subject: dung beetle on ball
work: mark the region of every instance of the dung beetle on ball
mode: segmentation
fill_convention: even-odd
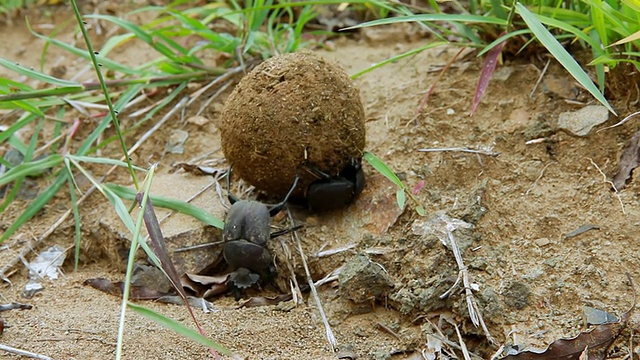
[[[299,226],[272,233],[270,231],[270,218],[282,210],[288,199],[298,183],[298,178],[296,177],[290,190],[283,201],[269,208],[263,203],[252,200],[240,200],[229,192],[228,197],[232,205],[225,218],[225,224],[223,232],[223,257],[233,270],[229,277],[228,283],[237,300],[240,298],[240,290],[248,288],[256,284],[261,280],[270,278],[273,272],[273,259],[266,246],[269,239],[297,230],[302,226]],[[227,175],[227,188],[230,189],[230,183],[231,167]]]
[[[309,185],[306,192],[306,196],[308,205],[312,210],[319,211],[329,211],[343,208],[353,202],[358,195],[363,191],[365,183],[365,176],[360,159],[356,159],[352,157],[347,164],[337,176],[331,176],[312,166],[306,166],[307,170],[319,178],[319,179]]]

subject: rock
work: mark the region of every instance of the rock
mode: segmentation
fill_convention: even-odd
[[[607,121],[608,119],[609,113],[606,107],[598,105],[589,105],[577,111],[561,113],[558,120],[558,127],[578,136],[585,136],[590,132],[592,128]]]
[[[529,299],[531,293],[527,285],[521,282],[512,282],[505,290],[503,294],[505,303],[509,306],[514,308],[518,310],[522,310],[524,308],[529,305]]]
[[[165,147],[165,151],[176,154],[184,154],[184,145],[189,136],[188,132],[182,130],[176,129],[171,132],[170,137]]]
[[[345,265],[339,276],[339,289],[341,296],[351,300],[357,303],[361,303],[383,298],[394,286],[392,279],[383,267],[379,264],[374,262],[365,254],[358,254],[345,264]]]

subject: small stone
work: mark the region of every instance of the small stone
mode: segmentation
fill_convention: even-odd
[[[547,238],[540,238],[535,240],[534,241],[534,242],[537,246],[542,247],[547,245],[551,243],[551,241]]]
[[[210,120],[207,118],[203,116],[193,116],[188,118],[187,118],[186,122],[189,123],[199,126],[202,126],[208,123],[209,123]]]
[[[529,305],[529,300],[531,293],[527,285],[521,282],[512,282],[505,290],[503,294],[505,303],[509,306],[518,310],[522,310],[524,308]]]
[[[609,113],[606,107],[598,105],[589,105],[577,111],[561,113],[558,120],[558,127],[578,136],[585,136],[590,132],[592,128],[607,121],[608,119]]]
[[[393,282],[391,278],[381,265],[370,260],[368,256],[364,254],[358,254],[345,264],[344,268],[339,276],[339,289],[342,296],[357,303],[379,299],[386,295],[394,286]]]
[[[181,130],[172,130],[169,140],[166,145],[165,150],[170,153],[179,154],[184,154],[184,144],[189,136],[188,132]]]

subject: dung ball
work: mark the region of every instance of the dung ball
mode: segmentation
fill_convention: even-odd
[[[305,189],[318,177],[308,170],[310,166],[330,176],[337,176],[352,158],[361,158],[365,147],[365,136],[364,111],[359,91],[341,67],[312,52],[298,52],[270,58],[256,67],[241,80],[227,100],[223,109],[220,124],[222,149],[234,172],[258,189],[272,196],[283,197],[291,187],[295,177],[299,175],[299,182],[293,197],[303,197]]]

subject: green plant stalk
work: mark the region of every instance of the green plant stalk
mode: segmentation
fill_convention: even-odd
[[[94,51],[92,43],[87,32],[79,9],[77,5],[76,0],[72,0],[71,2],[79,26],[82,33],[94,67],[104,95],[114,127],[120,141],[123,153],[125,157],[132,180],[136,189],[139,188],[138,180],[132,165],[125,141],[120,128],[120,124],[110,96],[102,73],[100,69],[100,65],[97,60],[95,51]],[[126,303],[122,305],[126,307]]]
[[[77,271],[78,267],[80,253],[81,243],[81,222],[80,218],[79,211],[75,189],[74,185],[75,181],[70,167],[66,167],[66,172],[68,179],[69,190],[71,199],[71,204],[74,217],[75,239],[74,262],[74,271]]]
[[[144,181],[145,189],[143,195],[143,200],[141,208],[136,221],[135,230],[132,237],[130,250],[128,258],[124,286],[117,340],[116,353],[116,360],[120,360],[122,357],[122,350],[124,339],[124,332],[126,311],[131,287],[131,281],[136,254],[138,247],[138,241],[143,224],[144,212],[149,194],[151,185],[156,166],[154,163],[150,168]]]

